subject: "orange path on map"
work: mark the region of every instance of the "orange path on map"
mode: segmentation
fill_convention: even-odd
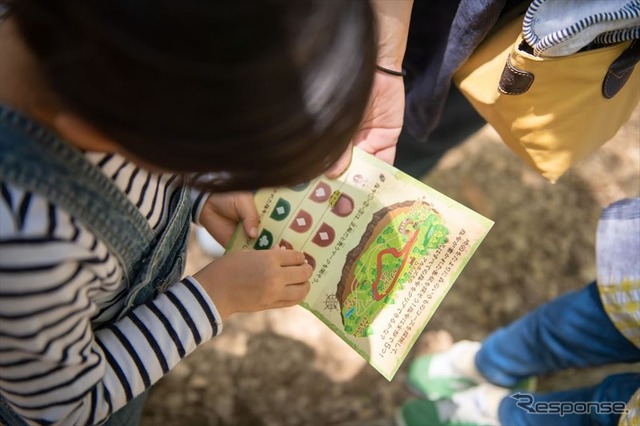
[[[376,278],[372,285],[374,298],[377,302],[389,294],[395,285],[409,257],[411,247],[412,248],[419,233],[419,228],[412,235],[409,241],[405,244],[403,248],[399,251],[394,248],[390,248],[380,251],[377,256],[377,265]],[[379,294],[378,290],[378,286],[382,277],[381,278],[382,270],[382,259],[385,254],[390,254],[396,258],[403,256],[402,263],[395,273],[387,290],[383,294]]]

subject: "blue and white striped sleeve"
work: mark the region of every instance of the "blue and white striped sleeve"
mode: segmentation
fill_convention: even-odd
[[[209,340],[221,332],[221,321],[214,306],[198,284],[187,278],[171,286],[168,290],[152,301],[135,309],[121,320],[114,324],[99,330],[94,335],[113,373],[104,376],[104,386],[111,396],[111,403],[119,408],[157,381],[183,358],[192,352],[201,344]]]
[[[194,224],[201,225],[200,220],[200,215],[205,204],[210,194],[210,192],[200,190],[192,189],[190,194],[191,198],[192,206],[191,215],[191,219]]]
[[[120,265],[104,244],[75,219],[38,196],[2,184],[0,203],[0,350],[0,394],[14,410],[32,424],[97,424],[158,380],[184,357],[221,331],[221,320],[212,301],[197,282],[190,277],[175,283],[153,300],[132,310],[127,316],[113,323],[126,295]]]

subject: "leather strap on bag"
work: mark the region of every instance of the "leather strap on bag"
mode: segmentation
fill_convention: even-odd
[[[604,98],[609,99],[613,98],[624,86],[633,72],[635,66],[640,60],[640,40],[634,40],[630,45],[611,65],[605,75],[602,86],[602,94]],[[511,63],[510,58],[508,58],[501,76],[498,87],[501,93],[508,95],[519,95],[527,92],[531,86],[535,77],[532,73],[515,68]],[[521,43],[520,48],[527,43]]]
[[[622,89],[632,73],[636,64],[640,61],[640,40],[634,40],[630,46],[612,63],[607,72],[603,81],[602,90],[603,96],[607,99],[611,99]]]

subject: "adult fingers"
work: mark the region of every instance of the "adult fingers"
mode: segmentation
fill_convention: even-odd
[[[375,153],[375,156],[387,163],[393,165],[395,159],[396,149],[395,145],[381,150]]]
[[[331,167],[325,174],[329,178],[333,179],[338,177],[346,170],[349,165],[351,161],[353,145],[350,143],[348,147],[345,151],[340,157]]]

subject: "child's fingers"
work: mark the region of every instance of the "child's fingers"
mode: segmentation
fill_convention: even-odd
[[[250,238],[256,238],[258,231],[258,213],[251,193],[247,193],[243,192],[238,194],[234,201],[236,210],[239,217],[242,221],[244,230]]]
[[[304,299],[308,293],[310,289],[310,284],[308,281],[303,283],[292,285],[286,286],[283,290],[283,298],[282,302],[289,303],[288,307],[289,306],[298,303]]]
[[[306,282],[310,279],[313,273],[313,270],[311,266],[307,264],[299,265],[284,267],[282,272],[283,274],[283,281],[289,285],[293,285]]]
[[[295,250],[277,249],[272,252],[276,255],[280,265],[283,266],[292,266],[301,265],[305,264],[305,258],[303,253]]]
[[[277,309],[291,307],[296,305],[303,300],[295,301],[290,301],[280,300],[282,301],[275,302],[267,309]]]

